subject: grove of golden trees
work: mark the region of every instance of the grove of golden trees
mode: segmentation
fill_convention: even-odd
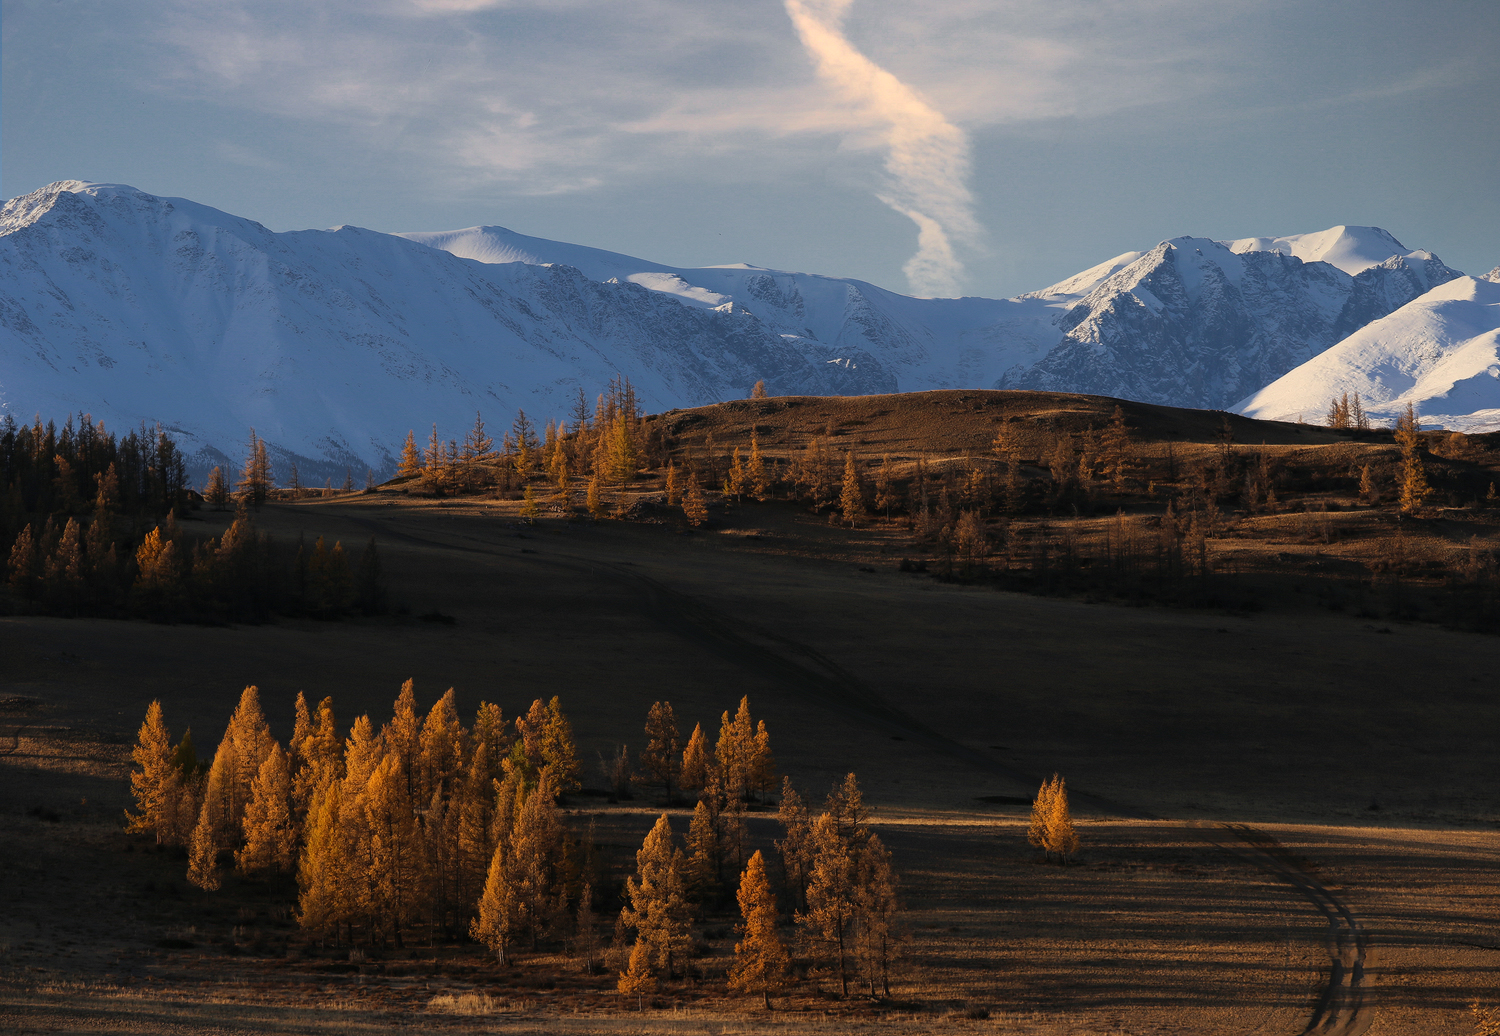
[[[285,748],[272,736],[255,687],[246,687],[210,762],[199,763],[188,733],[174,746],[159,701],[150,704],[133,754],[135,810],[127,815],[128,828],[187,851],[189,881],[204,890],[219,890],[231,871],[246,880],[296,881],[299,923],[309,939],[325,945],[396,947],[466,938],[482,945],[502,963],[552,945],[575,945],[593,962],[597,909],[618,909],[611,958],[621,994],[638,998],[682,977],[694,945],[694,924],[727,901],[738,903],[743,922],[728,980],[732,989],[769,1000],[799,973],[826,972],[847,996],[852,978],[887,996],[896,940],[896,880],[888,853],[873,832],[853,773],[830,793],[825,811],[813,817],[787,779],[782,781],[779,895],[763,851],[749,847],[745,813],[776,788],[778,779],[766,724],[752,719],[748,699],[722,716],[714,750],[699,724],[684,747],[670,702],[649,709],[642,777],[661,788],[669,804],[679,789],[698,794],[686,839],[679,842],[666,813],[659,817],[635,855],[634,871],[613,886],[591,834],[571,830],[559,803],[581,783],[573,732],[558,698],[534,701],[526,713],[507,722],[498,705],[482,702],[470,726],[460,721],[451,688],[422,716],[408,680],[381,727],[364,714],[341,737],[330,698],[313,707],[298,693],[291,737]]]

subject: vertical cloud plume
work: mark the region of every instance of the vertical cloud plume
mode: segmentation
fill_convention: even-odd
[[[858,51],[843,34],[841,22],[854,0],[783,0],[805,50],[815,59],[818,74],[834,86],[874,124],[883,126],[883,139],[889,151],[884,165],[890,181],[878,196],[883,203],[913,220],[918,228],[918,251],[903,267],[913,291],[921,295],[950,296],[959,294],[964,269],[954,250],[954,241],[975,241],[979,232],[968,187],[969,149],[968,137],[912,89]]]

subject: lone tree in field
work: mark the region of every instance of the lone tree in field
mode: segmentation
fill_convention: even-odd
[[[680,736],[671,702],[657,702],[650,708],[645,729],[648,744],[639,757],[643,770],[650,779],[662,785],[668,803],[674,799],[674,787],[681,769]]]
[[[1061,863],[1066,864],[1068,857],[1079,850],[1080,842],[1072,823],[1065,782],[1057,773],[1042,784],[1033,803],[1027,840],[1048,855],[1057,854]]]
[[[766,1009],[771,1009],[770,995],[785,985],[789,964],[788,954],[776,930],[777,912],[775,898],[766,874],[761,851],[756,851],[750,859],[741,880],[737,897],[743,921],[740,927],[743,937],[735,946],[735,960],[729,972],[729,986],[731,990],[762,995]]]
[[[757,380],[752,390],[751,399],[762,399],[769,398],[764,380]]]

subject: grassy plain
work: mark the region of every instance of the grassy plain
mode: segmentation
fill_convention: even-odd
[[[1291,878],[1313,882],[1346,905],[1367,942],[1359,995],[1326,1016],[1339,1033],[1468,1033],[1467,1003],[1500,990],[1500,795],[1496,780],[1500,639],[1392,617],[1373,583],[1364,608],[1329,609],[1330,563],[1387,549],[1360,530],[1383,516],[1351,505],[1333,513],[1348,531],[1329,539],[1297,513],[1245,515],[1214,550],[1283,560],[1260,568],[1244,562],[1259,610],[1173,608],[1014,593],[899,570],[917,550],[902,523],[878,521],[850,531],[789,502],[744,503],[691,532],[658,507],[638,521],[520,520],[514,499],[420,499],[388,488],[380,493],[268,505],[257,521],[276,538],[377,539],[402,615],[331,623],[289,620],[258,627],[209,627],[12,616],[0,619],[0,1030],[74,1032],[377,1032],[392,1031],[723,1032],[1294,1033],[1314,1019],[1330,974],[1329,924]],[[466,716],[485,698],[514,715],[537,696],[561,695],[587,765],[623,741],[635,751],[650,702],[671,699],[681,722],[710,727],[745,694],[769,727],[780,768],[816,799],[843,772],[856,771],[903,881],[909,936],[893,1002],[839,1001],[816,975],[768,1016],[714,980],[734,942],[727,918],[705,925],[697,980],[664,990],[643,1015],[555,950],[500,970],[469,947],[416,947],[353,961],[301,945],[287,888],[235,883],[213,896],[186,884],[184,861],[121,833],[130,742],[149,701],[160,697],[174,732],[189,724],[201,752],[212,751],[242,685],[258,684],[276,735],[288,736],[294,694],[332,695],[342,725],[366,710],[379,722],[407,676],[424,707],[451,685]],[[667,416],[683,449],[729,448],[756,422],[767,451],[789,453],[814,434],[904,463],[984,451],[996,413],[1102,424],[1107,404],[983,393],[806,403],[804,409],[747,403]],[[1044,866],[1025,842],[1026,798],[1054,770],[1068,777],[1085,849],[1075,867]],[[660,808],[644,794],[628,803],[579,796],[568,808],[624,865]],[[1236,438],[1287,451],[1392,450],[1303,426],[1254,426]],[[1470,510],[1437,517],[1405,549],[1458,556],[1490,528]],[[1185,457],[1218,449],[1219,415],[1142,414]],[[202,510],[186,529],[217,535],[230,516]],[[751,836],[764,847],[777,833],[772,815],[752,813]],[[1107,536],[1110,512],[1071,520]],[[434,610],[455,618],[453,625],[413,618]]]

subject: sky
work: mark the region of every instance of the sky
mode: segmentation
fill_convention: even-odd
[[[0,193],[9,198],[62,179],[127,183],[153,194],[191,198],[283,231],[351,224],[394,233],[492,224],[686,267],[736,262],[861,279],[910,294],[1007,296],[1040,288],[1116,255],[1183,234],[1221,239],[1296,234],[1342,224],[1375,225],[1471,274],[1500,266],[1500,12],[1494,0],[1190,0],[130,0],[0,0]]]

